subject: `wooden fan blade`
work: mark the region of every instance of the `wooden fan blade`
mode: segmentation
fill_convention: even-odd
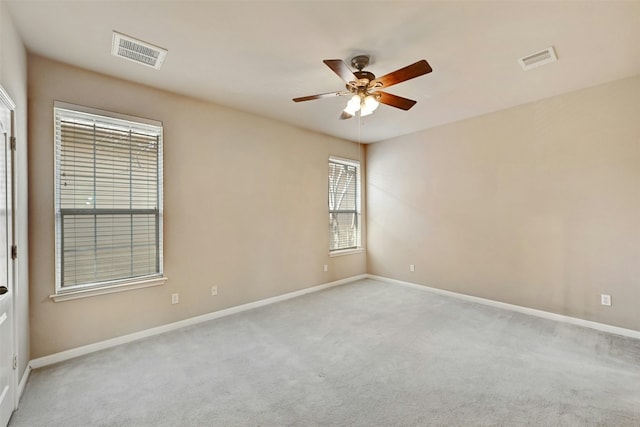
[[[429,73],[433,70],[426,60],[422,60],[415,63],[387,74],[374,80],[369,86],[372,87],[380,82],[383,88],[387,88],[391,86],[414,78]]]
[[[380,95],[379,102],[390,106],[404,110],[408,110],[414,106],[418,102],[413,100],[405,98],[384,92],[378,91],[375,93]]]
[[[324,63],[342,79],[347,83],[357,80],[356,76],[352,72],[345,62],[339,59],[335,59],[331,60],[323,60]]]
[[[308,96],[295,98],[292,100],[295,102],[299,102],[312,100],[332,97],[339,96],[343,95],[349,92],[330,92],[332,93],[327,93]]]

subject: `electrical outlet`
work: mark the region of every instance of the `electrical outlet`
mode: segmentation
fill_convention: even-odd
[[[415,270],[415,265],[413,264],[412,263],[409,267],[409,271],[412,272],[416,271]]]
[[[611,296],[606,294],[601,294],[601,305],[606,306],[611,306],[612,302],[611,300]]]
[[[328,271],[328,265],[325,264],[323,268],[325,273],[326,272]]]
[[[211,287],[211,294],[212,296],[216,296],[218,294],[218,290],[217,285],[216,287],[215,285]]]
[[[171,304],[178,304],[179,302],[179,294],[177,293],[173,293],[171,296]]]

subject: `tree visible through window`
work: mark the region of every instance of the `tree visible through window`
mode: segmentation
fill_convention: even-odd
[[[142,278],[162,276],[162,126],[154,125],[64,108],[55,107],[56,175],[55,179],[57,291],[97,285],[106,286]]]
[[[360,179],[359,162],[331,157],[329,160],[328,191],[330,246],[330,251],[356,249],[360,247]]]

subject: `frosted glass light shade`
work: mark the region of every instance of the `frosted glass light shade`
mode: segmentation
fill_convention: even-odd
[[[353,115],[361,108],[361,99],[359,95],[354,95],[348,102],[343,112]]]
[[[375,96],[373,95],[367,95],[362,102],[360,115],[363,116],[369,115],[378,108],[379,104],[379,103]]]

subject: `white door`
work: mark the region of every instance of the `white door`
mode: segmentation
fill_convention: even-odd
[[[14,344],[13,325],[13,263],[11,255],[11,247],[13,243],[12,192],[12,153],[10,144],[12,133],[12,111],[5,103],[5,96],[0,96],[0,426],[3,427],[7,425],[15,406]],[[4,91],[0,89],[0,95],[5,95]]]

